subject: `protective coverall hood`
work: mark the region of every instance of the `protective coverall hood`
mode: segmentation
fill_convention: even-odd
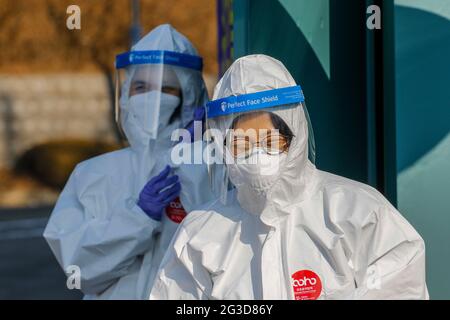
[[[262,194],[247,184],[233,181],[233,171],[237,168],[233,165],[229,166],[231,181],[236,185],[238,199],[243,208],[252,213],[261,214],[265,208],[273,206],[280,207],[286,206],[293,201],[298,201],[305,197],[307,190],[307,178],[311,173],[312,164],[308,159],[308,145],[309,131],[304,105],[287,108],[272,108],[267,110],[277,115],[284,121],[294,134],[287,157],[279,171],[277,180],[267,193]],[[296,82],[281,62],[265,55],[251,55],[236,60],[215,87],[213,100],[231,96],[235,96],[269,90],[296,86]],[[231,125],[236,116],[232,114],[214,123],[224,133]],[[269,210],[263,214],[265,218],[270,219],[272,214],[279,211]]]
[[[170,25],[164,24],[157,27],[145,36],[132,47],[131,51],[148,51],[153,50],[164,51],[168,51],[195,56],[198,56],[198,52],[189,40]],[[182,104],[181,121],[180,126],[184,126],[192,119],[192,115],[196,107],[204,105],[208,99],[205,85],[201,73],[187,72],[183,72],[183,69],[175,68],[174,72],[180,83],[180,88],[182,92]],[[127,138],[132,146],[137,146],[146,145],[148,142],[145,137],[133,131],[134,127],[126,122],[128,109],[129,92],[131,80],[136,69],[132,67],[127,69],[126,85],[122,85],[122,91],[120,105],[123,113],[122,124],[124,130]],[[168,138],[164,134],[163,138]]]

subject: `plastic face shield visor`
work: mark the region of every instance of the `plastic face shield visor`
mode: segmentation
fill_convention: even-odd
[[[158,128],[167,126],[177,108],[181,108],[183,97],[182,87],[184,78],[188,78],[187,74],[191,72],[201,73],[202,67],[202,57],[195,56],[169,51],[133,51],[120,54],[116,57],[115,96],[115,119],[122,132],[124,121],[132,121],[133,125],[137,125],[153,139],[157,139]]]
[[[206,155],[212,188],[225,204],[226,194],[229,188],[228,182],[230,163],[245,163],[246,159],[257,159],[253,155],[256,150],[262,153],[261,159],[267,159],[273,165],[274,156],[289,152],[289,146],[294,137],[298,140],[306,137],[305,130],[307,131],[308,141],[303,142],[307,144],[309,159],[314,163],[315,154],[314,137],[306,108],[303,94],[300,86],[288,87],[228,97],[212,101],[207,104],[207,127],[206,138],[209,142]],[[259,161],[256,168],[261,169],[265,164]],[[235,178],[232,184],[237,185],[240,180]],[[239,173],[235,172],[234,177],[239,177]],[[230,166],[237,170],[240,166]],[[241,119],[246,120],[240,125]]]

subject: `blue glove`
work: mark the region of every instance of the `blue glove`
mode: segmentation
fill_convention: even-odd
[[[180,193],[181,187],[178,176],[176,175],[169,177],[168,176],[171,170],[171,166],[166,166],[166,168],[158,175],[152,178],[143,188],[139,196],[138,205],[149,217],[155,220],[160,220],[164,210],[169,204],[172,201],[178,197]]]
[[[202,121],[202,135],[204,131],[204,123],[206,112],[205,113],[205,108],[202,106],[199,107],[195,108],[193,116],[193,120],[184,128],[187,129],[189,131],[191,139],[191,142],[194,142],[194,122],[197,121]]]

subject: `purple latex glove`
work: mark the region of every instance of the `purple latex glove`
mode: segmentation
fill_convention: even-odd
[[[206,113],[205,111],[205,107],[201,106],[194,109],[193,120],[184,128],[187,129],[189,131],[191,139],[191,142],[194,142],[194,121],[202,121],[202,135],[204,131],[204,122]]]
[[[148,182],[141,191],[137,204],[149,217],[155,220],[160,220],[164,210],[169,204],[172,201],[179,196],[181,188],[178,176],[176,175],[169,177],[168,176],[171,170],[171,166],[166,166],[166,168]]]

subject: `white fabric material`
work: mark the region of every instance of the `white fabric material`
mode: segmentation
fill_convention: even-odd
[[[275,155],[271,155],[261,148],[258,147],[253,149],[251,154],[246,159],[237,159],[238,163],[232,163],[228,166],[235,166],[237,170],[230,170],[230,179],[235,185],[239,184],[239,180],[243,181],[240,184],[248,186],[258,192],[265,193],[270,189],[277,180],[280,171],[286,160],[287,154],[283,153]],[[236,176],[235,172],[239,172],[240,173]],[[253,199],[247,199],[251,201]]]
[[[158,140],[150,140],[148,131],[140,125],[141,118],[132,116],[131,104],[124,100],[122,106],[124,114],[123,126],[131,147],[102,155],[78,164],[60,196],[46,228],[44,236],[60,264],[65,271],[69,265],[78,265],[81,270],[81,290],[91,299],[142,299],[148,297],[154,275],[166,249],[178,225],[164,213],[160,222],[150,219],[136,204],[139,194],[146,182],[161,171],[169,162],[173,143],[170,139],[173,130],[187,124],[191,117],[195,106],[205,104],[208,98],[202,76],[194,76],[186,70],[186,74],[178,73],[183,98],[182,117],[159,131]],[[179,175],[182,187],[180,196],[181,202],[187,211],[191,210],[195,205],[211,199],[205,184],[208,179],[206,166],[198,165],[181,165],[174,168],[173,173]],[[163,25],[153,30],[136,45],[135,50],[169,50],[194,55],[198,53],[185,37],[168,25]]]
[[[158,91],[149,91],[149,92],[132,96],[129,99],[130,114],[139,124],[142,130],[148,130],[150,138],[156,138],[158,132],[166,128],[172,115],[180,103],[180,98],[174,95],[162,93]],[[158,101],[158,105],[151,102],[155,102]],[[153,121],[153,119],[159,119],[159,121]]]
[[[149,299],[287,299],[304,298],[319,292],[318,299],[427,299],[428,295],[425,279],[425,247],[422,238],[396,209],[378,192],[370,186],[318,170],[307,159],[307,134],[305,117],[301,107],[293,109],[275,111],[288,125],[295,134],[279,178],[266,194],[262,196],[253,192],[243,184],[229,192],[226,206],[219,201],[214,201],[193,212],[184,220],[163,260]],[[214,99],[228,96],[296,85],[295,81],[280,62],[263,55],[254,55],[238,59],[225,74],[215,89]],[[241,206],[252,201],[259,202],[258,213],[250,213]],[[295,278],[295,274],[304,274],[305,270],[314,272],[318,278]],[[303,287],[304,284],[318,283],[320,278],[321,290],[316,287]],[[229,116],[225,129],[231,122],[234,116]],[[306,290],[299,294],[293,292],[299,288]]]

